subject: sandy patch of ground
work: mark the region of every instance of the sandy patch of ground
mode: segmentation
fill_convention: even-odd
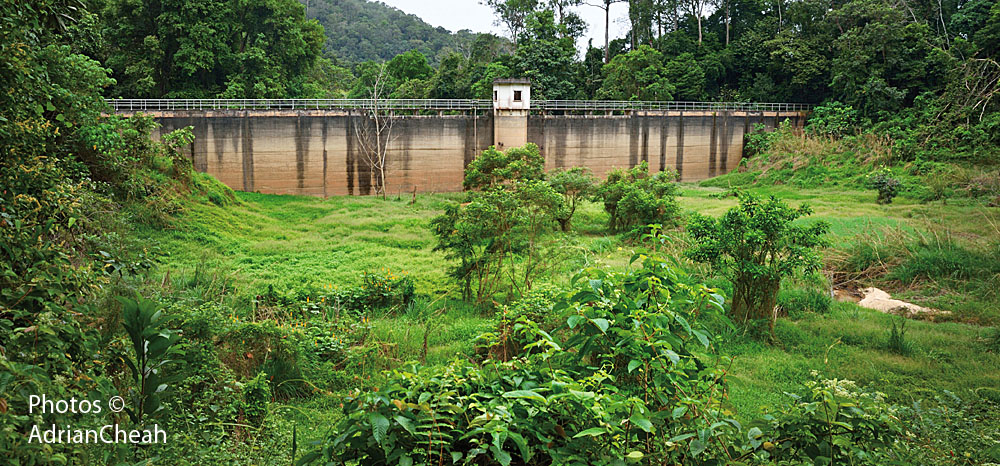
[[[878,288],[871,287],[860,290],[863,297],[858,303],[860,306],[886,313],[902,316],[908,318],[914,318],[933,319],[934,316],[951,314],[951,311],[943,311],[924,307],[897,299],[893,299],[888,293]]]

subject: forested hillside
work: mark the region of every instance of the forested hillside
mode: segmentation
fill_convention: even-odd
[[[373,60],[383,61],[410,50],[418,50],[436,63],[439,55],[446,51],[466,51],[476,35],[467,31],[452,32],[440,27],[433,27],[414,15],[406,13],[377,1],[363,0],[300,0],[307,8],[307,17],[318,21],[326,31],[326,50],[339,59],[349,63]]]

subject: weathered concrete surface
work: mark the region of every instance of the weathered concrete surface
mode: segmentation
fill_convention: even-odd
[[[602,177],[613,168],[627,168],[646,160],[652,170],[677,169],[684,181],[694,181],[726,173],[737,167],[743,153],[744,135],[758,122],[772,128],[787,117],[799,128],[804,122],[804,115],[795,112],[675,111],[667,112],[634,112],[630,115],[488,114],[436,115],[411,115],[399,117],[393,125],[388,158],[388,194],[413,191],[428,192],[461,191],[465,166],[481,151],[502,141],[504,149],[530,142],[540,145],[548,169],[583,165]],[[364,124],[364,115],[347,111],[309,110],[194,110],[150,112],[162,126],[160,133],[192,125],[196,139],[186,151],[197,170],[210,173],[235,190],[319,196],[372,194],[372,174],[358,142],[356,126]]]
[[[645,160],[652,171],[677,170],[683,181],[696,181],[727,173],[737,167],[742,157],[745,133],[752,131],[755,124],[761,123],[771,129],[787,117],[799,128],[805,119],[797,113],[752,113],[742,112],[672,111],[668,112],[636,112],[630,115],[531,115],[528,120],[528,141],[540,146],[545,157],[547,169],[577,166],[587,166],[597,175],[603,177],[612,169],[632,167]]]
[[[196,141],[186,150],[196,169],[213,175],[234,189],[267,193],[320,196],[343,195],[364,195],[373,193],[372,173],[358,141],[356,126],[363,124],[363,116],[346,112],[314,111],[185,111],[157,112],[152,115],[162,126],[161,133],[193,125]],[[391,130],[387,163],[389,193],[417,191],[424,192],[461,191],[465,165],[494,142],[491,116],[475,115],[440,116],[406,116],[395,121]]]

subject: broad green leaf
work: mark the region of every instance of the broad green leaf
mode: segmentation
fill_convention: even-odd
[[[491,445],[490,449],[493,454],[495,460],[499,462],[503,466],[507,466],[511,463],[512,459],[510,455],[506,452],[496,447]]]
[[[606,333],[611,323],[606,319],[600,318],[590,320],[600,329],[602,333]]]
[[[394,416],[394,418],[405,430],[411,434],[415,434],[415,428],[412,420],[401,415]]]
[[[630,373],[634,371],[637,368],[642,365],[642,362],[638,360],[631,360],[628,365],[627,370]]]
[[[370,420],[373,430],[373,435],[376,441],[380,445],[382,445],[386,437],[390,424],[389,420],[386,417],[379,413],[371,413]]]
[[[590,428],[580,432],[573,436],[573,438],[578,438],[586,436],[596,437],[602,435],[606,433],[606,429],[601,427],[593,427],[595,428]]]
[[[653,427],[652,422],[647,418],[638,414],[634,414],[629,418],[629,422],[634,425],[646,432],[653,432]]]
[[[548,400],[543,396],[531,390],[514,390],[503,394],[503,398],[512,398],[529,399],[536,400],[540,401],[544,403]]]
[[[697,456],[704,452],[707,447],[707,443],[699,439],[695,439],[690,442],[690,449],[693,456]]]

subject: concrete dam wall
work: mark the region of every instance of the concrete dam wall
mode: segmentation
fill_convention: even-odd
[[[799,111],[704,110],[581,112],[555,111],[472,111],[429,114],[397,115],[392,127],[387,158],[387,194],[418,192],[461,192],[465,166],[491,144],[504,149],[532,142],[540,147],[548,169],[585,165],[602,178],[613,168],[630,168],[645,160],[653,171],[676,169],[684,181],[696,181],[727,173],[737,167],[743,155],[744,137],[759,122],[772,129],[782,120],[789,119],[794,127],[803,127],[806,113]],[[211,174],[233,189],[266,193],[320,196],[373,194],[372,172],[358,140],[357,128],[369,117],[357,110],[286,109],[214,110],[145,110],[161,124],[160,134],[192,125],[196,140],[185,150],[197,170]]]

